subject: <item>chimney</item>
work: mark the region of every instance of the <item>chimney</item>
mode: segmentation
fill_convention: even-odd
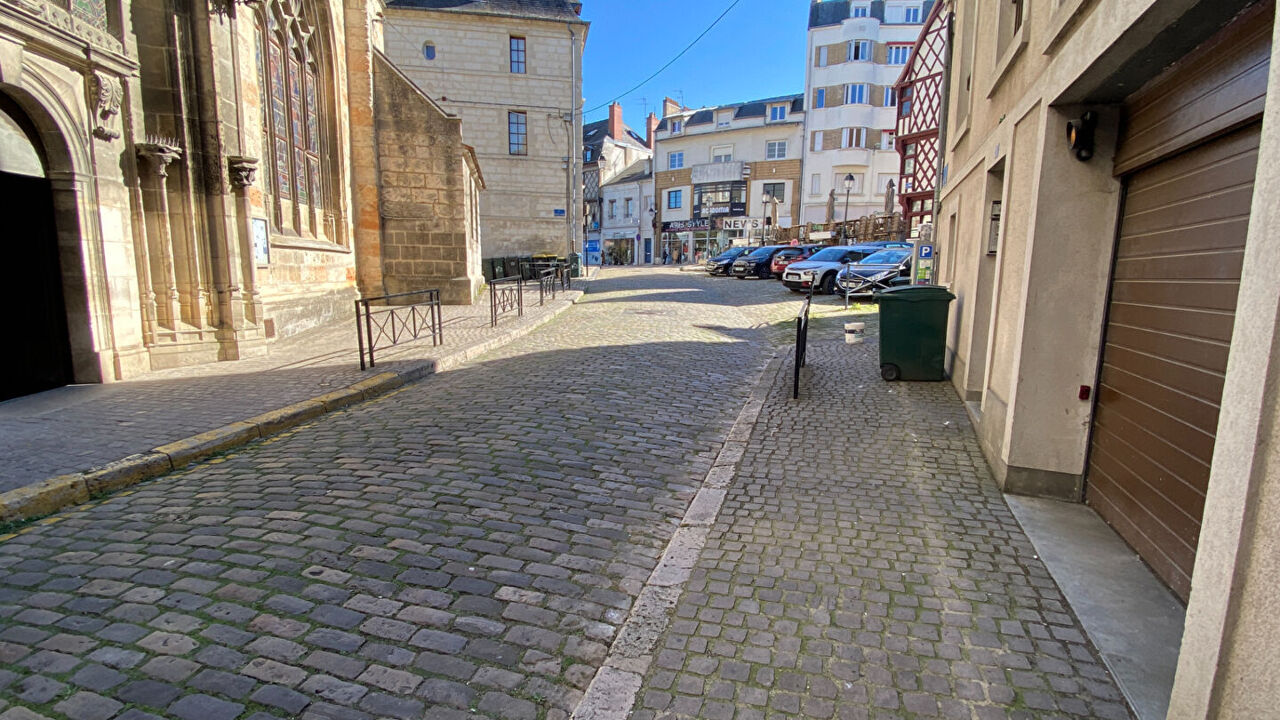
[[[655,150],[656,139],[655,135],[659,120],[654,113],[650,113],[646,120],[646,146],[651,150]]]
[[[583,2],[569,2],[570,6],[572,10],[576,15],[581,16],[583,6]]]
[[[609,111],[607,132],[608,136],[616,139],[624,137],[623,111],[622,107],[619,103],[615,102],[609,106]]]
[[[666,96],[663,103],[663,113],[662,117],[667,117],[673,114],[681,111],[682,107],[680,103]]]

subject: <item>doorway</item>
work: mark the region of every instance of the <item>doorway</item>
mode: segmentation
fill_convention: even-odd
[[[63,290],[63,278],[56,233],[52,185],[47,177],[44,153],[30,120],[6,97],[0,94],[0,216],[6,218],[8,262],[14,270],[0,286],[0,306],[6,314],[6,333],[11,339],[0,377],[0,401],[61,386],[72,382],[72,355]]]

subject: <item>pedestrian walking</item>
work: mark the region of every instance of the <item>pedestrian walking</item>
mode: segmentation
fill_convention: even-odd
[[[669,264],[671,259],[669,249],[664,248],[663,252],[662,259],[664,265]]]

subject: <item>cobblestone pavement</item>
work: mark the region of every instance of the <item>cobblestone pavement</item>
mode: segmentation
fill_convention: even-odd
[[[577,307],[528,336],[478,361],[101,501],[59,513],[0,538],[0,720],[229,720],[386,718],[564,720],[577,704],[697,490],[798,301],[775,288],[667,271],[610,270]],[[880,384],[864,346],[861,360],[817,335],[807,412],[798,415],[774,386],[740,473],[637,702],[636,718],[676,712],[687,717],[895,717],[1083,714],[1122,718],[1118,695],[988,477],[958,403],[943,385]]]
[[[70,386],[0,403],[0,493],[53,476],[79,471],[339,389],[372,376],[375,372],[361,372],[353,324],[344,319],[271,344],[268,355],[232,362],[221,362],[154,372],[124,383]],[[392,370],[412,362],[443,357],[495,337],[501,331],[538,323],[551,307],[539,308],[536,285],[527,295],[525,317],[504,319],[497,330],[490,330],[487,295],[473,306],[444,306],[445,345],[433,348],[429,338],[379,353],[377,371]]]
[[[878,378],[877,345],[846,346],[827,342],[811,345],[801,401],[790,401],[790,364],[777,375],[732,487],[636,700],[632,719],[693,718],[748,720],[754,718],[1129,718],[1129,713],[1114,683],[992,481],[962,407],[948,386],[941,383],[884,383]]]
[[[586,302],[518,342],[473,363],[110,498],[54,515],[0,541],[0,716],[7,720],[42,717],[82,720],[325,718],[564,718],[580,696],[714,457],[769,350],[736,305],[755,299],[758,288],[667,273],[621,272],[596,284]]]

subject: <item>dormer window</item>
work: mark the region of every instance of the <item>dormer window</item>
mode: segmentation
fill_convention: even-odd
[[[909,24],[921,24],[921,8],[917,6],[915,7],[908,7],[904,9],[904,23]]]
[[[869,7],[865,5],[856,5],[852,7],[851,16],[853,18],[865,18],[869,16]]]
[[[770,107],[770,114],[769,116],[770,122],[780,122],[786,120],[787,110],[786,105],[775,105]]]
[[[673,119],[670,124],[671,132],[673,134],[681,134],[683,127],[683,121],[678,119]]]

